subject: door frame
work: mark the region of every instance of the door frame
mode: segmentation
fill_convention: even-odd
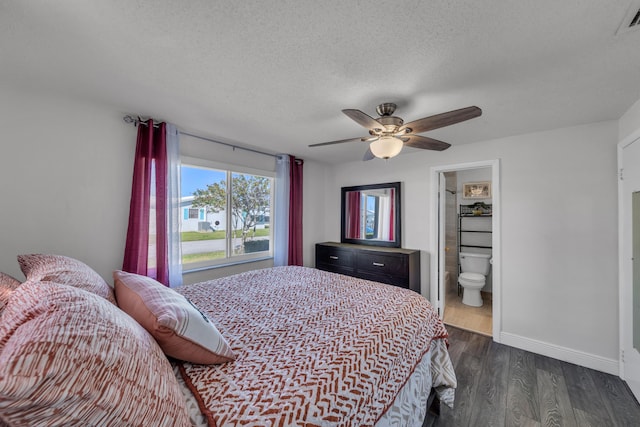
[[[490,160],[430,167],[431,193],[429,198],[433,201],[431,208],[430,246],[431,250],[430,261],[430,301],[442,317],[444,312],[444,289],[443,272],[439,271],[440,258],[444,255],[445,242],[440,242],[439,236],[440,228],[440,174],[446,172],[455,172],[465,170],[483,168],[491,168],[492,174],[492,278],[492,296],[493,300],[492,311],[492,335],[495,342],[501,342],[500,338],[502,322],[501,315],[502,288],[501,265],[501,196],[500,173],[500,159]]]
[[[633,320],[633,313],[629,311],[629,304],[633,301],[632,296],[633,281],[631,261],[632,253],[631,230],[627,228],[632,219],[627,216],[632,214],[627,211],[632,208],[625,203],[628,189],[625,189],[624,175],[624,150],[634,144],[640,144],[640,128],[619,142],[617,147],[618,183],[618,242],[619,294],[619,376],[626,381],[636,398],[640,400],[640,384],[637,380],[638,376],[637,367],[638,369],[637,355],[626,355],[626,359],[634,363],[627,367],[625,363],[625,350],[629,340],[633,330],[629,325],[629,320]]]

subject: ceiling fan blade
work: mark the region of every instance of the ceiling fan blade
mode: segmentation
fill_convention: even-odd
[[[364,155],[363,160],[363,161],[367,161],[371,160],[375,158],[375,156],[372,152],[370,148],[368,148]]]
[[[308,146],[310,147],[314,147],[330,145],[343,143],[352,142],[360,142],[365,140],[368,138],[362,137],[358,137],[356,138],[352,138],[346,139],[327,142],[312,144]]]
[[[359,110],[355,109],[343,109],[342,112],[356,122],[362,126],[370,130],[376,130],[379,132],[385,130],[384,125],[365,113]]]
[[[482,110],[476,106],[472,106],[440,114],[427,117],[410,122],[401,127],[398,131],[405,131],[410,128],[409,133],[420,133],[444,127],[468,120],[479,116],[482,114]]]
[[[401,138],[404,141],[406,146],[417,148],[439,151],[442,151],[450,147],[451,145],[445,142],[441,141],[431,138],[418,135],[407,135]]]

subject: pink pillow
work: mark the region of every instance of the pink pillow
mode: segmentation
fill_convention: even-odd
[[[94,294],[65,285],[27,281],[15,290],[2,315],[0,327],[0,420],[9,425],[112,425],[189,426],[189,421],[183,396],[169,362],[153,338],[132,319],[112,304]]]
[[[115,299],[112,288],[108,285],[102,277],[87,265],[75,259],[59,255],[37,254],[29,254],[27,255],[18,255],[18,261],[22,271],[28,280],[37,281],[49,281],[68,285],[83,289],[96,294],[115,304]]]
[[[113,274],[115,285],[115,292],[117,301],[120,308],[130,315],[152,334],[166,354],[180,360],[201,364],[217,364],[234,360],[235,356],[227,342],[210,320],[187,299],[173,290],[148,277],[116,270]]]
[[[21,282],[11,276],[4,273],[0,272],[0,313],[2,312],[10,296],[13,292],[21,283]]]

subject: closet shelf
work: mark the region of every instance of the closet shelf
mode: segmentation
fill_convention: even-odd
[[[486,204],[482,202],[476,202],[478,203],[467,205],[459,205],[459,214],[462,216],[491,216],[492,212],[492,204]]]
[[[492,228],[492,204],[477,203],[470,205],[460,205],[458,217],[458,253],[463,252],[462,248],[475,248],[492,250],[491,240]],[[460,295],[461,287],[458,283],[458,295]],[[474,214],[473,211],[481,211],[481,214]],[[457,271],[461,272],[460,264]]]

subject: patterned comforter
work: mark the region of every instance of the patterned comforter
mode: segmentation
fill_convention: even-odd
[[[432,349],[431,379],[444,403],[452,405],[455,376],[445,348],[447,332],[429,302],[413,291],[304,267],[278,267],[270,269],[258,270],[177,289],[203,311],[217,326],[238,356],[234,362],[220,365],[200,365],[181,363],[180,370],[211,426],[373,426],[384,415],[423,357]],[[442,341],[434,347],[432,340]]]

